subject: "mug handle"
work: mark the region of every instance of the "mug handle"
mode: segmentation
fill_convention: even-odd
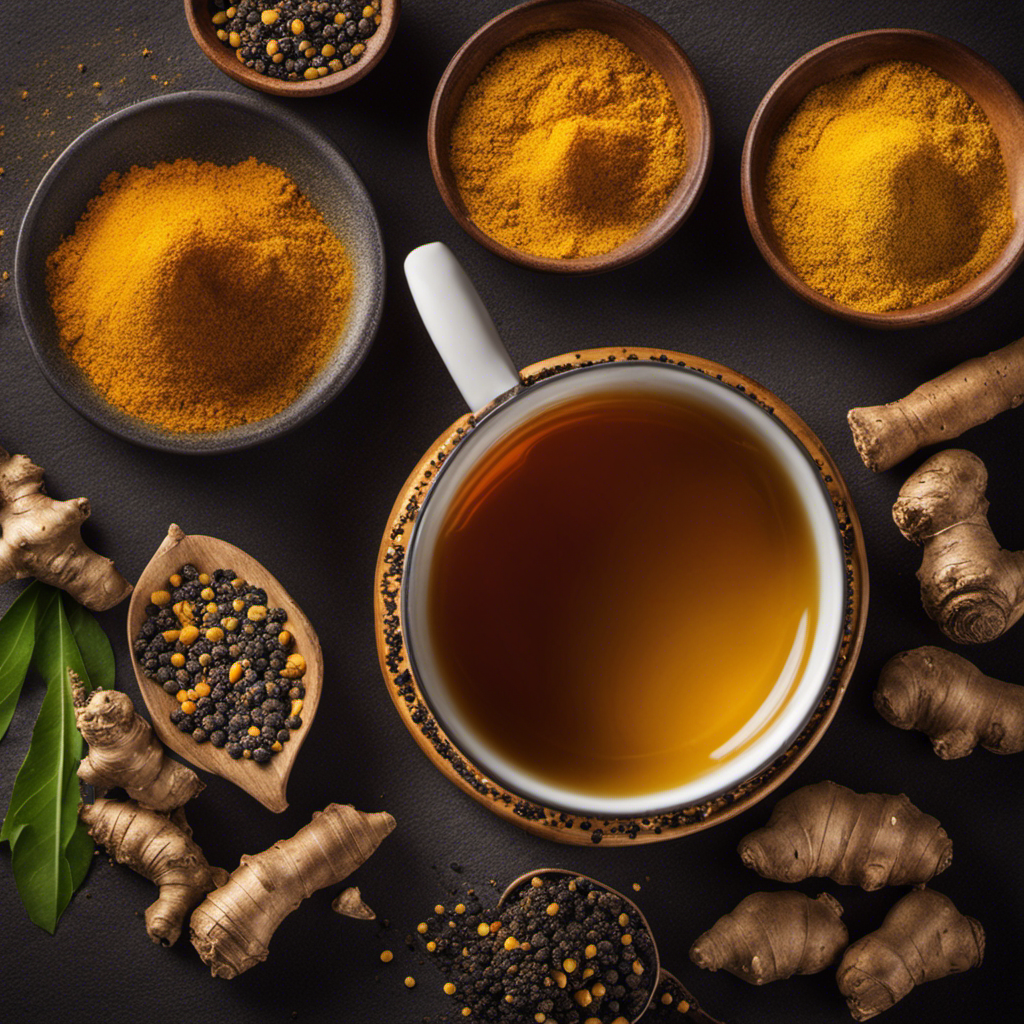
[[[404,262],[405,273],[416,307],[432,341],[467,405],[474,411],[481,409],[499,396],[521,384],[521,378],[498,334],[492,319],[469,278],[449,248],[440,241],[419,246],[409,253]]]

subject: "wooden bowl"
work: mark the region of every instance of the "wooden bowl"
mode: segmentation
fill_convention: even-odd
[[[523,796],[485,773],[457,744],[438,721],[410,666],[402,616],[402,586],[409,539],[426,494],[440,466],[471,432],[476,422],[473,412],[460,417],[431,445],[403,485],[386,524],[375,571],[374,608],[378,656],[386,688],[404,724],[432,763],[453,783],[497,815],[534,834],[563,843],[579,845],[623,845],[661,841],[698,832],[725,821],[760,802],[790,776],[816,746],[830,724],[852,676],[865,631],[868,600],[868,569],[862,532],[848,487],[824,445],[795,413],[773,393],[747,377],[710,360],[667,350],[639,347],[580,350],[534,363],[520,372],[524,386],[585,366],[619,360],[654,360],[676,364],[711,377],[741,392],[780,422],[793,434],[817,467],[834,509],[847,576],[847,598],[838,653],[817,707],[797,739],[756,775],[701,803],[647,816],[605,818],[549,807]]]
[[[273,812],[283,812],[288,806],[285,794],[288,779],[297,756],[309,732],[319,703],[323,676],[323,658],[318,638],[306,616],[275,577],[255,559],[235,546],[212,537],[198,535],[188,536],[175,524],[171,524],[166,537],[141,575],[129,606],[127,628],[129,650],[146,618],[145,610],[153,591],[167,588],[168,577],[186,563],[193,563],[203,572],[232,567],[245,581],[255,584],[267,592],[269,604],[288,611],[287,628],[295,638],[295,650],[303,655],[308,668],[302,680],[305,690],[302,711],[302,725],[267,764],[261,765],[246,759],[233,760],[223,748],[197,743],[188,735],[182,733],[170,722],[169,715],[178,706],[176,700],[145,674],[133,654],[132,661],[138,686],[150,715],[152,726],[161,742],[188,763],[224,778],[243,789]]]
[[[443,200],[459,225],[480,244],[506,260],[532,269],[562,273],[584,274],[609,270],[633,262],[665,242],[689,216],[703,189],[711,163],[713,136],[709,107],[700,79],[684,52],[666,31],[638,11],[612,0],[531,0],[499,14],[473,34],[452,58],[435,91],[428,124],[428,147],[431,169]],[[678,107],[686,135],[686,167],[678,185],[659,214],[630,239],[609,252],[595,256],[566,259],[542,257],[507,247],[489,236],[471,220],[458,189],[450,162],[451,128],[466,91],[487,64],[501,50],[524,37],[549,30],[591,28],[617,38],[662,74]]]
[[[847,35],[820,46],[795,62],[775,81],[757,109],[748,130],[742,156],[741,173],[742,200],[749,228],[761,253],[780,279],[801,298],[822,310],[864,326],[887,329],[914,327],[947,320],[979,304],[1004,282],[1024,256],[1024,102],[994,67],[967,47],[945,37],[918,30],[882,29]],[[999,140],[1007,172],[1011,203],[1016,221],[1012,237],[995,261],[982,273],[946,297],[903,310],[884,312],[863,312],[837,302],[809,287],[784,260],[768,214],[765,187],[766,168],[777,132],[811,90],[872,63],[894,60],[915,62],[931,68],[966,91],[986,113]]]
[[[375,33],[366,42],[366,50],[359,61],[348,68],[311,81],[282,81],[259,73],[245,66],[235,55],[235,51],[217,38],[207,0],[184,0],[186,18],[192,35],[205,55],[223,72],[236,81],[250,88],[269,94],[292,98],[317,97],[340,91],[354,84],[368,74],[380,60],[388,48],[396,30],[401,8],[401,0],[382,0],[381,13],[382,20]]]
[[[635,1024],[646,1012],[650,1005],[662,976],[660,956],[653,932],[644,914],[633,900],[621,892],[594,878],[579,872],[557,868],[539,868],[524,873],[515,879],[507,886],[498,902],[499,910],[518,889],[526,885],[536,876],[551,875],[567,876],[586,880],[598,888],[623,900],[636,915],[648,937],[653,948],[655,960],[654,968],[651,974],[657,981],[652,987],[646,1004],[641,1012],[629,1024]]]

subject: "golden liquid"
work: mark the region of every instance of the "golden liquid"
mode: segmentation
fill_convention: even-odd
[[[769,700],[788,696],[806,664],[818,614],[818,566],[808,517],[787,475],[758,438],[718,413],[637,392],[619,391],[570,401],[527,423],[483,458],[457,494],[443,524],[432,560],[428,627],[453,699],[478,737],[499,756],[547,783],[583,794],[610,797],[656,792],[682,785],[722,765],[724,757],[753,742],[742,730]],[[777,685],[788,661],[790,679]]]

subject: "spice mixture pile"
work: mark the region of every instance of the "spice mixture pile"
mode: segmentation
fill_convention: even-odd
[[[989,267],[1008,242],[1014,225],[1005,167],[997,137],[983,110],[961,88],[921,64],[885,61],[839,78],[812,91],[780,131],[769,160],[765,187],[771,222],[787,262],[808,285],[832,299],[861,311],[878,312],[904,309],[947,296]]]
[[[576,258],[606,253],[627,241],[660,212],[684,173],[686,139],[678,110],[664,78],[622,42],[596,30],[578,29],[543,32],[512,44],[492,59],[466,93],[451,129],[451,161],[456,183],[471,218],[488,235],[510,248],[549,258]]]
[[[267,592],[242,580],[230,569],[218,569],[209,575],[188,563],[168,579],[168,589],[154,592],[146,609],[147,617],[134,644],[134,653],[143,670],[180,704],[169,716],[178,729],[200,743],[208,741],[235,759],[246,758],[261,764],[269,762],[300,724],[305,688],[301,681],[307,666],[301,654],[292,651],[294,639],[286,627],[287,611],[267,606]]]
[[[298,2],[294,0],[211,0],[212,19],[218,39],[235,50],[236,56],[246,67],[269,77],[292,81],[317,79],[353,66],[365,52],[367,39],[375,33],[381,21],[381,0],[335,0],[331,2]]]
[[[418,932],[446,979],[444,990],[458,1005],[455,1016],[475,1022],[514,1022],[518,1024],[626,1024],[641,1013],[658,978],[654,946],[635,909],[627,901],[583,878],[566,875],[534,878],[514,893],[500,909],[485,910],[474,894],[450,910],[438,905],[433,916],[418,926]]]
[[[64,352],[108,403],[127,415],[174,433],[205,433],[270,418],[292,404],[335,353],[348,318],[354,275],[345,247],[285,171],[252,158],[229,167],[183,159],[108,175],[73,232],[48,256],[46,284]]]

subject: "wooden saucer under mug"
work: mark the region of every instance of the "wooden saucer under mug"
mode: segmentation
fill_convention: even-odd
[[[405,554],[421,504],[441,465],[472,430],[481,411],[460,417],[431,445],[405,483],[389,516],[375,571],[375,627],[379,659],[388,692],[408,730],[436,767],[462,790],[501,817],[537,835],[565,843],[623,845],[664,840],[706,829],[746,810],[775,790],[810,753],[831,723],[853,673],[865,629],[868,593],[867,560],[860,526],[846,483],[822,443],[795,413],[771,392],[743,375],[709,360],[662,349],[631,347],[582,350],[535,363],[519,372],[523,388],[555,375],[598,364],[626,360],[649,360],[672,364],[703,374],[739,391],[786,427],[807,453],[817,470],[834,509],[847,577],[847,596],[841,641],[831,676],[809,721],[793,743],[752,778],[704,802],[648,816],[605,818],[587,816],[548,807],[522,796],[484,774],[453,741],[435,717],[411,670],[404,638],[401,597]]]

